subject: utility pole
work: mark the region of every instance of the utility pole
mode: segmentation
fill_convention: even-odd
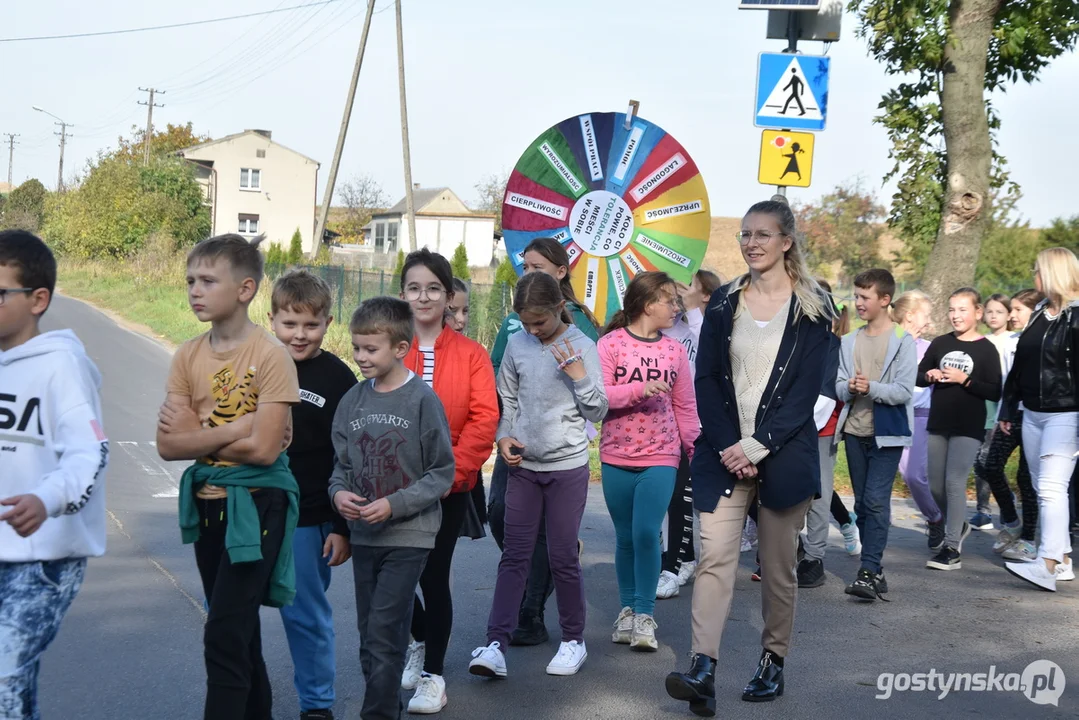
[[[14,147],[16,143],[15,138],[20,136],[19,134],[9,133],[5,133],[8,139],[9,147],[8,181],[9,192],[12,188],[13,178],[13,159]]]
[[[412,250],[418,249],[415,220],[415,212],[410,157],[410,150],[407,115],[402,24],[401,0],[395,0],[399,87],[404,166],[407,215],[410,242]]]
[[[324,234],[337,177],[357,88],[360,71],[364,55],[375,4],[375,0],[368,0],[367,10],[356,59],[337,141],[328,176],[312,246],[312,256],[318,251]]]
[[[148,102],[138,101],[138,104],[148,106],[148,113],[147,126],[144,139],[144,165],[148,165],[151,157],[151,143],[153,130],[152,117],[154,107],[164,107],[164,104],[155,104],[154,100],[155,94],[165,94],[166,91],[140,87],[138,90],[149,93],[149,97]]]
[[[63,192],[63,173],[64,155],[66,140],[70,135],[66,130],[70,127],[75,127],[72,125],[61,121],[53,124],[61,126],[61,132],[53,134],[60,136],[60,152],[58,172],[58,179],[57,186],[58,192]]]

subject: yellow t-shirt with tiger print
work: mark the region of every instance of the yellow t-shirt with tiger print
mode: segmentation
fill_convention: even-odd
[[[174,354],[167,382],[167,393],[189,397],[191,406],[206,427],[217,427],[256,410],[259,403],[270,402],[299,403],[299,392],[296,367],[284,345],[264,329],[257,326],[242,345],[226,354],[212,350],[209,331],[184,343]],[[197,497],[204,499],[224,498],[227,494],[223,488],[207,484],[198,490]],[[217,466],[234,464],[208,455],[198,461]]]

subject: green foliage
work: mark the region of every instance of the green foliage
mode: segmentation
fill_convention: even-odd
[[[512,289],[516,287],[518,277],[514,268],[508,257],[502,260],[496,269],[495,278],[495,285],[505,285]]]
[[[332,265],[332,256],[329,245],[325,243],[320,243],[319,247],[314,257],[309,264],[316,267],[324,267]]]
[[[471,275],[468,261],[466,248],[463,242],[456,247],[451,260],[451,267],[453,276],[462,280],[469,280]]]
[[[400,277],[403,272],[406,255],[402,249],[399,249],[397,253],[397,259],[393,274],[394,277]]]
[[[288,265],[293,266],[301,264],[304,259],[301,234],[298,227],[294,233],[291,239],[286,259]]]
[[[1042,232],[1044,247],[1066,247],[1079,255],[1079,214],[1068,219],[1060,218],[1055,219],[1050,226]]]
[[[209,135],[197,134],[193,131],[193,126],[190,122],[185,125],[177,125],[167,124],[164,129],[154,132],[151,137],[151,159],[164,157],[175,151],[212,140]],[[130,138],[119,137],[117,149],[111,153],[113,157],[133,163],[143,163],[145,129],[132,125]]]
[[[879,205],[872,193],[866,191],[858,181],[840,185],[815,203],[794,207],[812,261],[816,264],[815,270],[829,275],[832,268],[836,268],[840,284],[849,285],[860,271],[880,265],[879,244],[884,228],[885,208]]]
[[[884,179],[899,178],[889,222],[900,234],[906,246],[906,259],[920,275],[938,234],[946,182],[947,162],[943,147],[940,96],[945,60],[944,49],[951,40],[950,13],[957,13],[962,0],[851,0],[848,9],[859,17],[858,35],[868,41],[869,52],[885,65],[886,73],[904,78],[896,87],[886,93],[878,107],[883,112],[873,120],[884,126],[893,145],[889,156],[895,163]],[[991,92],[1021,79],[1031,83],[1050,61],[1073,48],[1079,35],[1079,4],[1072,0],[1019,0],[1000,3],[988,52],[984,87]],[[1005,169],[1005,160],[995,150],[990,184],[995,190],[1013,186]],[[989,102],[986,106],[991,133],[999,129],[999,119]]]
[[[286,263],[286,256],[284,251],[279,243],[271,243],[267,251],[265,258],[265,264],[269,266],[284,266]]]
[[[44,218],[46,198],[48,193],[40,181],[36,179],[30,179],[21,184],[7,195],[0,214],[0,229],[11,229],[16,228],[36,232],[40,230]]]
[[[210,233],[210,219],[208,209],[202,205],[202,190],[195,179],[193,168],[186,162],[174,157],[159,158],[145,168],[123,158],[103,156],[89,166],[88,174],[79,186],[65,193],[51,195],[46,202],[46,215],[41,234],[60,252],[82,258],[109,257],[127,257],[140,249],[149,235],[160,232],[171,236],[179,247],[193,244]]]

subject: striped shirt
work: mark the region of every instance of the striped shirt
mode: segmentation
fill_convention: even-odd
[[[433,387],[434,372],[435,364],[435,351],[433,346],[420,346],[419,350],[423,357],[423,366],[422,379],[431,387]]]

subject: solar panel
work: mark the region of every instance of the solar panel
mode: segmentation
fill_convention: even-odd
[[[774,9],[815,11],[819,10],[821,4],[821,0],[740,0],[739,5],[739,9],[748,9],[769,10]]]

